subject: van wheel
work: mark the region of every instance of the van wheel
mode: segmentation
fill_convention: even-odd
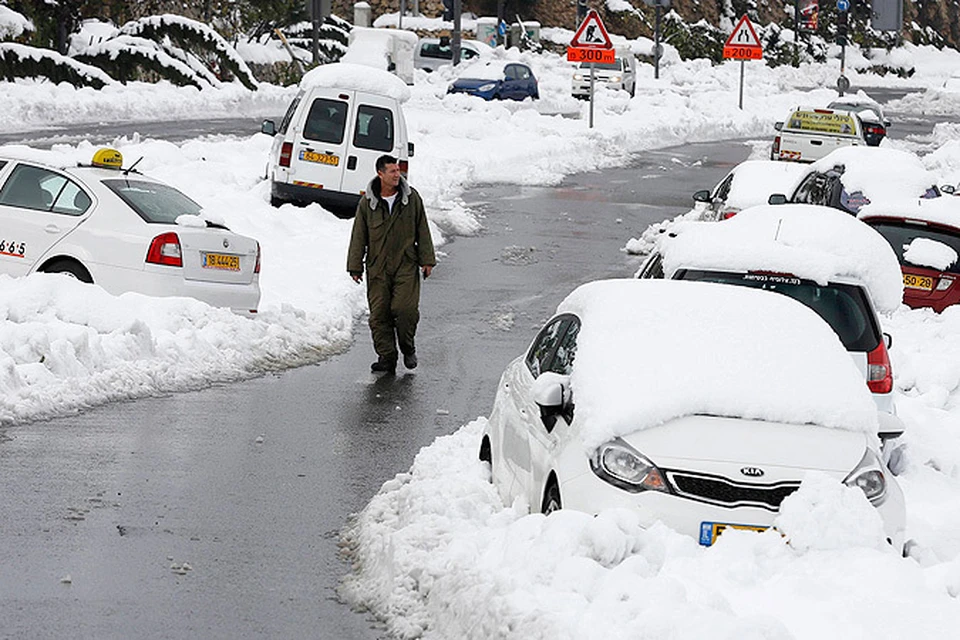
[[[485,462],[489,464],[491,473],[490,478],[491,484],[493,481],[493,466],[491,446],[489,438],[484,436],[481,443],[479,451],[479,459],[481,462]]]
[[[92,284],[93,280],[87,269],[78,262],[68,259],[60,259],[52,262],[45,266],[41,271],[45,273],[58,273],[66,275],[88,284]]]
[[[551,474],[546,486],[542,503],[541,510],[543,514],[548,515],[561,509],[562,505],[560,493],[555,477]]]
[[[275,208],[279,208],[283,203],[284,205],[284,201],[272,195],[270,197],[270,205]]]

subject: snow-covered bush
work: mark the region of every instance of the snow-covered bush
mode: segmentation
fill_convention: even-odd
[[[115,82],[110,76],[98,68],[48,50],[12,43],[0,43],[0,78],[9,81],[13,81],[19,78],[46,78],[56,83],[67,82],[77,87],[84,86],[99,88]]]
[[[18,38],[26,32],[34,30],[34,25],[28,18],[4,5],[0,3],[0,40],[9,40]]]
[[[87,48],[82,54],[77,55],[76,59],[104,70],[112,77],[124,83],[135,80],[164,78],[169,80],[178,86],[191,86],[202,88],[200,74],[185,63],[173,57],[154,41],[127,35],[120,35]],[[145,74],[154,78],[144,78]]]

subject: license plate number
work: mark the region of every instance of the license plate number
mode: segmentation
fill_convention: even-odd
[[[234,271],[240,271],[240,260],[239,256],[214,253],[204,253],[202,266],[205,268]]]
[[[699,543],[703,546],[711,546],[725,529],[732,529],[745,530],[759,532],[765,531],[769,528],[764,526],[711,522],[702,522],[700,526],[700,536]]]
[[[329,154],[323,154],[305,150],[301,150],[299,156],[302,161],[338,166],[339,162],[339,158],[337,155]]]
[[[933,277],[921,276],[909,274],[903,274],[903,283],[906,288],[919,289],[929,291],[933,290]]]

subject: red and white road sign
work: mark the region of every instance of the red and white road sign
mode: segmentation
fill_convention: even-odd
[[[755,30],[747,15],[743,15],[724,45],[722,57],[743,60],[759,60],[763,58],[763,49]]]
[[[596,10],[590,10],[576,32],[569,46],[576,48],[592,48],[613,49],[613,45],[608,33],[605,28],[599,15]]]

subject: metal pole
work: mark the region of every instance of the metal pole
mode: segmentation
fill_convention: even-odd
[[[400,0],[399,14],[398,19],[398,29],[402,29],[402,19],[405,12],[406,5],[405,0]]]
[[[451,40],[452,58],[452,64],[455,66],[459,64],[461,60],[461,28],[462,6],[462,0],[454,0],[453,11],[453,24],[454,26]]]
[[[661,6],[659,0],[657,2],[655,9],[655,45],[654,49],[655,67],[655,79],[659,79],[659,66],[661,49],[660,44],[660,32],[661,10]]]
[[[799,19],[800,5],[799,7],[800,0],[795,0],[794,7],[794,54],[793,67],[799,67]]]
[[[743,99],[744,77],[745,61],[741,59],[740,61],[741,65],[740,70],[740,76],[739,99],[739,107],[741,111],[743,108]]]
[[[845,58],[846,38],[841,45],[840,68],[840,76],[845,78]],[[838,85],[838,89],[839,97],[844,97],[844,91],[842,85]]]
[[[590,65],[590,94],[589,117],[589,128],[593,129],[594,121],[594,98],[595,80],[594,73],[595,63],[591,62]]]
[[[320,17],[320,4],[319,0],[312,0],[311,5],[312,33],[312,61],[314,65],[319,64],[319,39]]]

